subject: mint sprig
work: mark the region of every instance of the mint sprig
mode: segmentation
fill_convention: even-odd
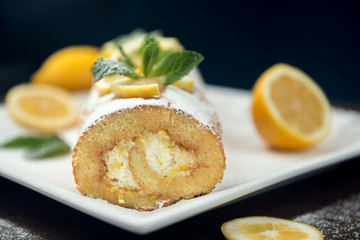
[[[118,60],[114,60],[106,58],[99,58],[94,64],[92,67],[93,79],[94,83],[100,80],[104,77],[108,75],[118,74],[126,76],[134,79],[138,79],[139,77],[131,66],[125,62]]]
[[[98,59],[92,67],[93,77],[93,82],[97,82],[107,75],[118,74],[126,76],[135,79],[151,77],[164,77],[165,81],[165,85],[169,85],[179,80],[183,77],[190,73],[192,69],[201,63],[205,59],[202,55],[194,51],[182,50],[177,51],[169,50],[161,50],[158,42],[155,37],[156,31],[145,36],[143,31],[134,31],[128,35],[122,36],[112,41],[118,46],[118,47],[125,60],[114,60],[103,58]],[[130,58],[124,52],[122,45],[126,42],[138,37],[144,37],[144,40],[140,50],[142,57],[142,61],[140,69],[142,74],[140,76],[135,73],[135,66]]]
[[[193,51],[184,50],[182,51],[174,52],[166,55],[165,57],[160,60],[151,73],[151,76],[165,76],[166,82],[164,84],[169,85],[179,80],[183,77],[190,73],[191,70],[201,62],[203,61],[204,57],[200,54]]]
[[[20,136],[10,140],[0,145],[1,148],[25,148],[25,157],[35,159],[41,159],[60,155],[65,154],[70,152],[70,148],[59,136],[55,135],[40,135],[38,136]]]
[[[144,76],[144,77],[148,77],[153,67],[157,60],[158,54],[159,56],[160,49],[159,45],[154,36],[150,35],[149,35],[144,39],[144,43],[141,49],[142,55],[142,61],[141,70]]]

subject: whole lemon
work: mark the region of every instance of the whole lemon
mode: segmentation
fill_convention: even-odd
[[[99,55],[99,48],[91,45],[75,45],[73,46],[69,46],[56,51],[45,60],[38,71],[33,74],[30,79],[31,82],[36,83],[54,85],[69,90],[74,91],[86,89],[90,88],[92,84],[92,78],[91,67],[98,57]]]

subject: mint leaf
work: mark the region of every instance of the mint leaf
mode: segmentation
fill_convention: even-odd
[[[3,148],[14,148],[29,147],[33,147],[42,144],[42,143],[47,141],[53,137],[53,135],[48,135],[50,136],[22,136],[16,137],[8,141],[1,144],[0,147]]]
[[[62,139],[57,136],[53,136],[45,142],[42,143],[34,147],[32,147],[28,148],[25,155],[28,158],[30,158],[35,159],[33,158],[40,159],[61,155],[70,152],[70,148]]]
[[[0,147],[7,148],[25,148],[26,152],[25,156],[29,158],[42,158],[60,155],[70,152],[70,148],[59,136],[55,135],[41,135],[37,136],[20,136],[10,140],[0,145]]]
[[[125,63],[126,63],[130,66],[134,68],[135,66],[135,65],[132,61],[126,54],[123,49],[121,45],[118,46],[118,47],[121,53],[125,59]]]
[[[151,73],[150,77],[155,77],[165,76],[166,81],[165,84],[168,85],[173,83],[179,80],[186,75],[204,59],[202,55],[193,51],[184,50],[167,54],[166,56],[159,61]]]
[[[123,75],[134,79],[138,79],[140,77],[134,72],[133,68],[126,63],[122,61],[119,61],[106,58],[99,58],[94,64],[92,67],[93,79],[94,83],[100,80],[104,77],[108,75],[117,74]]]
[[[172,53],[176,52],[176,50],[166,49],[168,50],[160,49],[159,55],[158,58],[161,59]]]
[[[149,35],[144,39],[144,43],[141,49],[142,55],[142,61],[141,70],[145,77],[147,77],[150,73],[154,64],[155,64],[160,51],[160,49],[159,45],[157,41],[154,37],[153,35]]]

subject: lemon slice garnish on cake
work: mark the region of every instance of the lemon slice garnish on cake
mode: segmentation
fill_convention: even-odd
[[[194,86],[194,80],[188,76],[186,76],[172,84],[173,85],[184,90],[189,92],[193,92]]]
[[[107,94],[111,92],[111,86],[114,84],[121,84],[126,82],[130,80],[131,79],[127,77],[122,75],[116,74],[112,74],[114,75],[108,75],[104,77],[100,80],[94,83],[95,88],[96,88],[100,95],[102,95]]]
[[[20,84],[10,89],[6,95],[5,102],[6,107],[11,117],[17,122],[31,129],[41,132],[57,132],[65,128],[75,125],[78,118],[78,110],[72,95],[67,91],[61,88],[55,86],[39,84]]]
[[[229,240],[261,240],[259,239],[278,240],[323,240],[323,236],[321,232],[314,227],[307,224],[302,223],[289,220],[271,217],[246,217],[242,218],[239,218],[226,222],[221,226],[221,230],[225,237]]]
[[[111,89],[113,93],[114,93],[116,97],[121,98],[153,98],[160,97],[160,92],[162,84],[160,83],[160,79],[158,78],[147,78],[149,79],[132,80],[132,79],[123,83],[112,84]]]
[[[285,64],[276,64],[264,72],[256,82],[252,92],[253,103],[252,104],[252,114],[255,125],[260,134],[270,146],[283,149],[300,149],[314,145],[325,139],[331,131],[332,115],[331,107],[326,96],[318,84],[309,76],[298,68]]]

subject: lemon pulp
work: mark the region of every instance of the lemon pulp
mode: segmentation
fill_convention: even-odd
[[[256,216],[250,217],[239,218],[226,222],[221,226],[221,230],[226,238],[230,240],[323,240],[323,236],[321,232],[314,227],[307,224],[284,219],[271,217],[261,217]]]
[[[256,82],[252,91],[252,116],[257,130],[261,137],[271,146],[283,149],[300,149],[312,146],[324,140],[330,133],[332,120],[331,111],[331,107],[325,95],[320,87],[306,74],[299,69],[286,64],[276,64],[265,71]]]
[[[66,90],[55,86],[39,84],[20,84],[11,88],[6,95],[5,102],[6,107],[11,117],[17,122],[31,129],[42,132],[57,132],[65,128],[72,126],[77,122],[78,116],[78,111],[73,96]]]
[[[310,134],[314,132],[322,126],[323,122],[322,116],[324,115],[324,110],[319,101],[311,90],[302,83],[287,75],[283,75],[271,85],[271,99],[279,112],[283,120],[300,132],[307,134]]]
[[[68,109],[64,104],[57,100],[52,98],[41,96],[33,96],[29,97],[24,97],[19,100],[19,105],[23,106],[22,107],[27,113],[36,115],[40,117],[52,117],[54,118],[66,115],[68,113]]]

